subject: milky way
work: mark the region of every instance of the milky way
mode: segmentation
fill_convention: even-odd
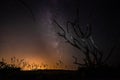
[[[2,29],[1,36],[1,48],[0,53],[1,51],[1,57],[8,58],[10,58],[14,56],[20,59],[20,58],[23,59],[23,58],[29,62],[30,63],[35,62],[33,63],[40,64],[48,64],[49,66],[49,68],[65,68],[70,62],[71,64],[71,56],[73,55],[68,54],[69,51],[68,46],[64,45],[64,41],[62,41],[60,37],[59,38],[56,31],[56,27],[53,22],[53,18],[55,18],[56,14],[55,9],[57,9],[57,5],[56,7],[58,1],[56,0],[52,0],[54,1],[41,1],[41,7],[38,8],[36,13],[34,10],[34,8],[30,8],[32,4],[29,2],[25,1],[21,3],[17,2],[10,2],[10,1],[6,4],[2,6],[4,6],[4,10],[1,14],[3,15],[2,19],[4,20],[2,24],[1,24],[2,26],[1,31]],[[62,66],[58,66],[55,64],[60,62],[58,61],[60,60],[65,64]],[[66,68],[69,69],[75,66],[70,66]],[[35,22],[33,19],[34,16]],[[23,3],[25,4],[22,4]],[[10,14],[7,14],[8,13]],[[59,21],[59,18],[58,19]]]
[[[66,21],[69,20],[73,21],[75,19],[76,15],[76,8],[79,7],[80,17],[80,26],[84,26],[88,23],[91,22],[92,26],[92,32],[93,38],[100,48],[107,52],[108,48],[109,50],[118,38],[119,33],[120,35],[119,27],[117,27],[119,24],[119,14],[118,10],[117,3],[113,2],[108,3],[108,2],[97,1],[91,0],[78,0],[80,1],[74,0],[24,0],[5,0],[0,3],[0,57],[9,58],[15,56],[19,58],[23,58],[32,63],[33,62],[37,64],[48,64],[49,68],[60,68],[71,69],[75,69],[76,67],[77,66],[73,65],[73,60],[72,56],[74,55],[77,56],[80,60],[82,63],[81,59],[84,57],[80,54],[80,51],[66,43],[65,44],[65,40],[57,35],[57,32],[60,31],[57,26],[57,25],[54,24],[53,19],[56,19],[60,25],[61,25],[64,29],[66,25]],[[114,56],[117,56],[116,59],[112,58],[111,59],[113,64],[119,61],[117,60],[120,57],[116,54],[120,51],[117,52]],[[58,66],[57,64],[62,61],[64,63]],[[89,18],[89,14],[93,14],[90,16]]]

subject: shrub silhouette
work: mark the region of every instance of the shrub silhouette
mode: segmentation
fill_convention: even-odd
[[[0,72],[9,72],[20,71],[21,69],[21,68],[11,64],[9,64],[4,61],[4,60],[3,58],[1,62],[0,60]]]

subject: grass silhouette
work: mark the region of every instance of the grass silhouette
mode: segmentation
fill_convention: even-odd
[[[69,70],[46,70],[34,69],[27,71],[20,70],[22,69],[19,67],[20,66],[24,64],[21,64],[25,62],[24,61],[23,59],[19,60],[17,58],[12,59],[14,58],[11,58],[11,62],[13,62],[10,64],[6,63],[4,58],[2,58],[2,60],[0,62],[0,80],[99,80],[97,79],[102,80],[107,80],[105,79],[114,80],[119,80],[120,78],[119,79],[120,73],[119,75],[120,71],[120,67],[116,68],[115,68],[108,66],[103,66],[95,68],[88,68],[84,67],[78,68],[79,69],[75,71]],[[14,63],[17,62],[18,62],[18,63],[16,66]],[[20,61],[22,61],[22,63],[20,64]],[[15,59],[15,61],[13,60]],[[18,65],[19,63],[19,65],[18,67]],[[25,65],[24,66],[25,68]]]

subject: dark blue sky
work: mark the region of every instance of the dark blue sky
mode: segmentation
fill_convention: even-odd
[[[23,57],[22,55],[26,55],[25,56],[24,58],[28,58],[33,55],[38,58],[43,59],[43,62],[45,62],[49,64],[48,59],[49,56],[51,60],[52,65],[56,61],[62,58],[65,63],[69,63],[73,60],[71,56],[74,55],[79,55],[80,57],[80,54],[76,54],[78,51],[67,44],[65,44],[63,40],[59,37],[56,34],[56,29],[54,24],[53,23],[52,19],[56,19],[64,28],[66,20],[74,20],[76,15],[76,8],[79,7],[80,21],[80,25],[83,26],[87,24],[87,23],[91,23],[92,25],[92,34],[95,41],[98,46],[105,51],[105,55],[113,45],[114,43],[118,44],[118,45],[117,49],[116,49],[112,59],[111,58],[112,62],[117,62],[119,57],[120,57],[119,51],[119,47],[120,47],[117,41],[120,39],[119,34],[120,36],[120,18],[119,5],[117,1],[93,0],[4,0],[0,2],[0,56],[18,56],[16,55]]]

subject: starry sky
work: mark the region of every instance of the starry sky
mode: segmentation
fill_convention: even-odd
[[[0,57],[2,57],[9,58],[15,56],[19,58],[23,58],[27,60],[29,62],[33,62],[37,64],[42,64],[44,63],[49,65],[49,69],[54,68],[55,68],[56,64],[60,59],[63,63],[63,66],[59,66],[59,68],[71,69],[75,69],[77,67],[73,64],[73,60],[72,55],[76,56],[80,59],[80,63],[82,57],[79,51],[68,44],[66,44],[64,40],[59,37],[56,33],[57,33],[56,25],[53,23],[53,19],[55,19],[64,27],[67,20],[74,20],[74,19],[76,15],[76,8],[80,7],[79,8],[80,20],[80,25],[82,26],[88,24],[86,23],[91,23],[92,25],[92,34],[95,41],[98,46],[104,51],[106,56],[107,53],[114,44],[118,44],[113,56],[112,57],[110,62],[111,64],[115,63],[119,63],[120,60],[118,60],[120,56],[119,52],[119,47],[120,47],[118,42],[120,38],[120,27],[119,29],[120,21],[120,15],[119,9],[118,2],[114,0],[115,1],[89,0],[4,0],[0,2]]]

